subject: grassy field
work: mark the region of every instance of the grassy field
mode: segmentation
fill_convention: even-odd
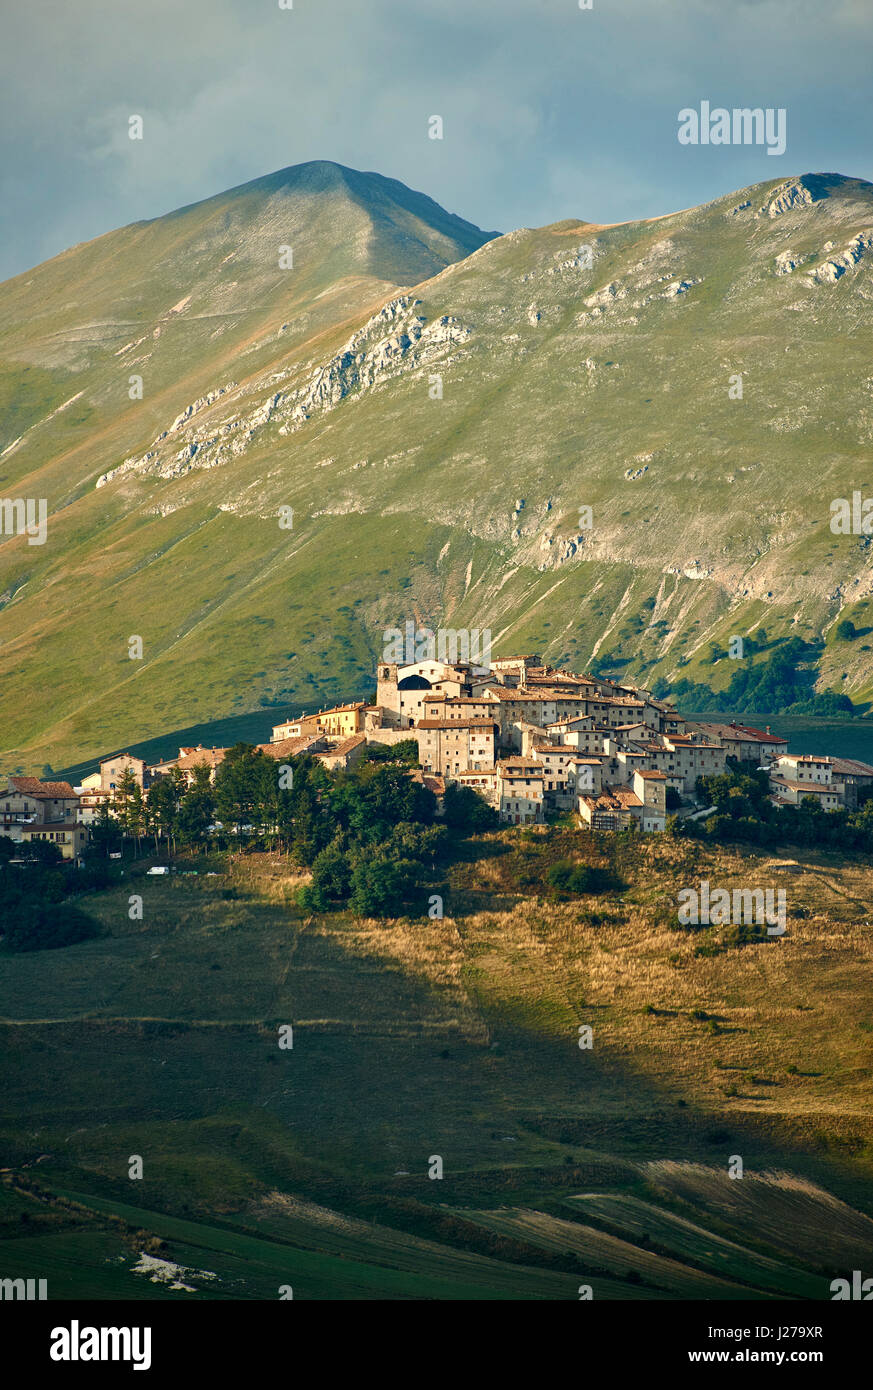
[[[294,902],[302,878],[279,856],[193,859],[167,881],[141,877],[148,860],[128,866],[126,886],[85,900],[104,934],[68,949],[0,958],[0,1034],[4,1080],[0,1133],[0,1261],[5,1275],[48,1277],[50,1297],[275,1298],[286,1284],[301,1298],[573,1299],[589,1283],[596,1298],[829,1298],[829,1281],[864,1266],[873,1245],[870,1040],[873,939],[868,916],[873,867],[815,855],[802,864],[658,839],[623,846],[560,829],[493,833],[469,844],[448,873],[445,919],[422,916],[395,922],[301,915]],[[786,937],[740,948],[724,946],[720,927],[687,934],[675,927],[676,886],[706,877],[714,884],[785,885],[789,910]],[[567,853],[609,863],[626,888],[560,903],[541,895],[544,868]],[[143,1252],[186,1269],[177,1289],[134,1270]],[[144,895],[144,920],[128,919],[130,893]],[[279,1048],[279,1027],[291,1024],[294,1047]],[[592,1049],[577,1045],[583,1024],[594,1028]],[[744,1178],[728,1178],[731,1157],[742,1157]],[[131,1155],[142,1157],[143,1178],[128,1177]],[[427,1176],[439,1155],[443,1178]]]

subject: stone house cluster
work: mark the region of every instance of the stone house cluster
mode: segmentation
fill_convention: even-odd
[[[698,777],[723,773],[728,758],[770,771],[771,796],[776,804],[800,803],[804,795],[814,795],[827,811],[856,806],[860,791],[873,785],[873,767],[851,759],[788,756],[788,740],[770,730],[740,724],[685,720],[672,705],[635,686],[546,666],[535,655],[494,659],[489,669],[429,660],[405,666],[385,662],[378,667],[376,704],[364,711],[364,729],[369,740],[386,742],[415,737],[421,766],[429,772],[478,790],[509,824],[537,823],[550,811],[570,810],[592,828],[618,830],[633,824],[646,833],[665,828],[669,790],[686,803],[694,798]]]
[[[569,810],[595,828],[618,829],[633,824],[645,832],[664,829],[668,786],[685,796],[694,791],[697,776],[724,771],[726,752],[721,740],[689,728],[674,708],[646,691],[590,675],[580,675],[549,666],[533,655],[497,659],[488,669],[428,660],[405,666],[385,662],[378,667],[376,703],[365,711],[365,733],[375,743],[414,737],[419,747],[419,762],[424,770],[475,789],[511,824],[539,823],[550,810]]]
[[[379,664],[375,703],[355,702],[280,722],[259,749],[279,763],[307,754],[331,770],[352,768],[372,746],[415,740],[420,769],[409,773],[431,788],[440,806],[448,782],[475,789],[508,824],[539,824],[550,811],[569,811],[593,829],[656,832],[665,828],[668,803],[693,801],[698,777],[724,772],[727,758],[768,770],[773,803],[793,806],[812,795],[826,811],[854,807],[873,782],[873,766],[851,759],[789,754],[786,738],[740,723],[687,722],[671,704],[631,685],[544,665],[536,655],[498,658],[488,668],[429,659],[407,665]],[[57,844],[65,858],[76,859],[104,805],[112,812],[126,771],[146,797],[154,782],[178,769],[190,786],[198,768],[206,767],[213,782],[226,748],[180,747],[178,756],[152,764],[126,751],[110,755],[79,786],[14,775],[0,794],[0,833],[21,842],[45,838]]]
[[[873,785],[873,767],[857,760],[824,756],[790,755],[786,753],[775,759],[769,766],[771,795],[774,802],[781,805],[799,805],[805,797],[813,797],[824,810],[853,809],[858,805],[859,794]]]
[[[32,840],[48,840],[58,845],[64,859],[78,860],[90,836],[90,826],[100,819],[104,806],[112,814],[116,810],[121,780],[128,772],[145,797],[157,780],[178,768],[189,786],[194,782],[197,767],[208,767],[211,782],[224,758],[226,748],[180,747],[178,756],[153,763],[128,752],[118,752],[100,760],[98,770],[82,779],[75,787],[67,782],[43,782],[34,777],[12,776],[7,779],[5,790],[0,790],[0,833],[23,845]],[[368,743],[363,731],[365,703],[359,702],[288,721],[274,728],[270,742],[258,745],[259,749],[279,763],[308,752],[330,769],[347,768],[362,758]],[[433,779],[432,789],[439,795],[445,789],[439,779]]]
[[[0,794],[0,833],[26,848],[33,842],[46,841],[56,845],[65,859],[78,859],[88,838],[87,828],[79,819],[79,795],[69,782],[42,781],[34,777],[10,776]]]

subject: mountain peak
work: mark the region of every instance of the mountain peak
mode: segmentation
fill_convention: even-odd
[[[259,257],[278,241],[299,249],[302,267],[304,246],[308,261],[329,261],[332,280],[342,273],[366,274],[393,284],[411,285],[432,276],[497,236],[448,211],[431,198],[397,180],[372,171],[359,171],[332,161],[314,160],[277,170],[141,225],[156,227],[186,218],[217,242],[224,241],[237,262],[251,244]],[[234,253],[230,237],[236,238],[239,247]]]
[[[804,641],[820,687],[861,702],[873,698],[870,667],[862,645],[820,640],[838,617],[866,630],[873,621],[873,587],[863,535],[840,541],[830,528],[829,499],[850,497],[869,472],[871,425],[867,334],[873,270],[872,185],[834,173],[787,174],[666,217],[612,226],[570,220],[492,239],[396,180],[320,160],[284,169],[171,215],[108,234],[0,287],[1,386],[9,403],[0,440],[7,496],[48,498],[50,544],[32,549],[20,534],[0,545],[0,630],[7,743],[14,763],[63,762],[159,728],[278,702],[324,702],[327,677],[352,690],[369,674],[382,631],[406,622],[487,629],[551,660],[598,660],[648,683],[680,679],[721,689],[731,677],[716,654],[735,633]],[[35,735],[30,712],[35,689],[57,690],[56,712]],[[142,674],[130,680],[124,635],[134,627],[147,644]],[[63,692],[89,686],[89,704],[69,710]],[[295,515],[290,535],[276,523],[285,507]]]

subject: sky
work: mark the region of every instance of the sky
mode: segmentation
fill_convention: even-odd
[[[761,181],[826,170],[873,180],[873,0],[593,0],[587,10],[576,0],[291,0],[186,0],[28,0],[3,13],[3,80],[0,84],[0,280],[115,227],[166,212],[292,164],[321,158],[400,179],[486,230],[504,231],[570,218],[609,223],[668,213]],[[679,111],[712,107],[785,110],[786,152],[770,156],[765,145],[680,144]],[[129,139],[130,116],[142,116],[143,139]],[[430,139],[432,116],[441,116],[443,139]]]

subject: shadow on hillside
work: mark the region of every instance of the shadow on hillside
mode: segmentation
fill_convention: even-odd
[[[680,1069],[655,1080],[610,1049],[608,1011],[570,1000],[557,1022],[548,1000],[495,989],[478,951],[466,952],[463,978],[435,969],[428,942],[372,935],[369,947],[326,917],[263,960],[274,989],[271,1017],[254,1024],[130,1018],[6,1026],[8,1100],[4,1127],[10,1164],[36,1162],[47,1182],[55,1172],[125,1201],[131,1188],[118,1154],[144,1153],[151,1178],[149,1200],[172,1211],[237,1209],[253,1183],[299,1193],[334,1209],[364,1212],[415,1229],[437,1207],[549,1206],[580,1190],[638,1193],[747,1243],[756,1239],[748,1225],[734,1231],[729,1206],[652,1192],[644,1164],[703,1164],[724,1174],[731,1155],[741,1154],[748,1173],[789,1168],[863,1210],[873,1211],[873,1185],[850,1165],[870,1139],[870,1123],[823,1115],[740,1117],[717,1095],[709,1112],[684,1102]],[[276,1030],[285,1023],[293,1026],[293,1049],[279,1050]],[[799,1260],[787,1230],[783,1245],[770,1235],[767,1246]],[[579,1048],[579,1025],[594,1027],[594,1048]],[[427,1178],[434,1154],[444,1160],[443,1182]],[[844,1264],[851,1270],[857,1247],[846,1239]]]

